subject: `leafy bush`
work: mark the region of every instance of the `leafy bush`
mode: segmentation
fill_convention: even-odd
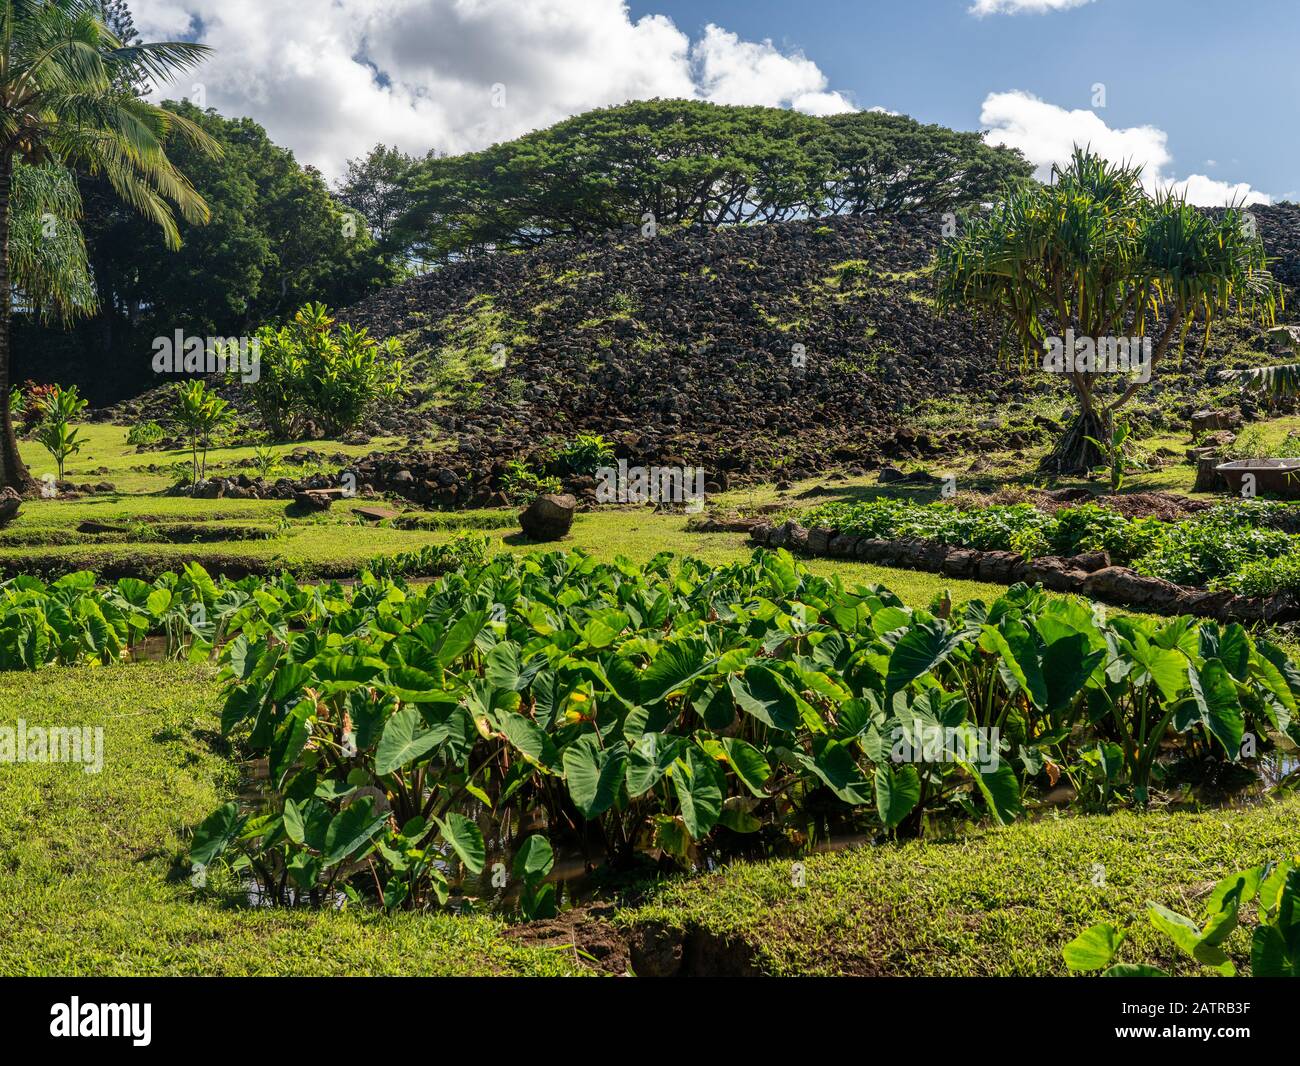
[[[1257,559],[1244,565],[1234,573],[1218,580],[1217,586],[1231,590],[1242,596],[1261,597],[1282,593],[1300,594],[1300,555],[1293,554],[1278,558]]]
[[[1226,509],[1217,510],[1189,521],[1166,525],[1162,535],[1149,551],[1133,563],[1139,573],[1156,576],[1178,584],[1204,587],[1255,560],[1278,558],[1294,551],[1295,539],[1280,531],[1257,528],[1240,520]]]
[[[1138,572],[1184,585],[1204,587],[1236,587],[1230,577],[1254,562],[1287,558],[1297,551],[1296,538],[1277,527],[1292,528],[1297,520],[1297,507],[1265,501],[1245,501],[1222,505],[1181,523],[1166,523],[1154,518],[1130,519],[1093,503],[1060,509],[1053,517],[1042,514],[1029,503],[960,511],[944,503],[923,504],[887,499],[851,504],[829,504],[810,510],[801,520],[810,527],[823,526],[846,534],[879,538],[921,537],[978,550],[1012,550],[1031,558],[1047,554],[1070,555],[1089,550],[1107,549],[1115,561],[1132,565]],[[1250,587],[1264,587],[1265,566],[1250,570]]]
[[[612,463],[615,457],[613,446],[600,434],[580,434],[554,450],[548,459],[548,467],[551,473],[561,476],[571,475],[582,476],[594,474],[597,470]]]
[[[165,434],[163,428],[155,421],[150,421],[134,424],[128,432],[126,440],[128,445],[138,447],[150,445],[162,440]]]
[[[415,551],[375,556],[367,564],[367,569],[377,577],[416,576],[440,576],[457,569],[481,566],[492,556],[493,541],[485,535],[474,533],[461,533],[442,545],[426,545]]]
[[[529,505],[538,495],[560,493],[562,486],[558,478],[538,474],[523,460],[511,460],[507,465],[506,471],[502,478],[502,489],[513,504],[523,506]]]
[[[356,427],[372,406],[384,397],[396,394],[401,387],[403,346],[395,337],[379,343],[364,329],[356,329],[346,324],[334,329],[335,322],[322,304],[309,303],[296,313],[292,322],[279,329],[264,327],[258,331],[260,379],[247,385],[266,429],[279,440],[298,439],[309,421],[314,421],[331,437]]]
[[[11,391],[11,409],[13,417],[17,418],[21,412],[22,428],[26,431],[34,430],[43,417],[46,403],[58,389],[58,385],[50,384],[41,385],[27,380],[21,389],[15,388]]]

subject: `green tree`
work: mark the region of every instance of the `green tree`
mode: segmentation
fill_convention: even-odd
[[[1077,397],[1078,415],[1040,465],[1045,474],[1082,474],[1105,461],[1097,442],[1111,440],[1113,415],[1140,391],[1173,347],[1181,348],[1194,327],[1203,329],[1207,340],[1214,321],[1236,308],[1271,324],[1277,305],[1277,287],[1268,271],[1263,245],[1240,211],[1232,208],[1217,215],[1199,211],[1172,193],[1149,196],[1141,184],[1141,168],[1112,163],[1077,147],[1069,164],[1054,167],[1050,183],[1017,185],[990,214],[972,214],[961,221],[956,235],[941,246],[938,263],[939,291],[945,305],[966,307],[1004,321],[1019,343],[1024,364],[1042,368],[1044,342],[1073,335],[1092,343],[1116,338],[1149,337],[1151,343],[1150,374],[1120,375],[1086,364],[1063,363],[1061,370]]]
[[[167,78],[196,64],[209,50],[190,43],[124,44],[105,24],[102,4],[85,0],[0,0],[0,467],[0,484],[29,492],[35,485],[19,454],[10,409],[12,288],[15,277],[10,265],[15,169],[21,164],[80,166],[107,179],[115,194],[159,228],[170,247],[180,242],[169,200],[189,222],[205,221],[208,207],[167,155],[163,144],[171,134],[212,150],[209,139],[188,120],[117,89],[123,75]]]
[[[551,238],[590,234],[644,223],[649,212],[657,226],[690,223],[707,225],[788,219],[818,209],[829,172],[829,159],[821,143],[825,130],[817,118],[778,108],[725,106],[689,100],[651,100],[594,110],[481,152],[419,161],[410,170],[412,206],[396,228],[423,256],[434,260],[506,246],[533,246]]]
[[[832,171],[826,190],[827,207],[832,213],[890,215],[921,214],[936,215],[995,201],[1010,183],[1030,178],[1033,168],[1017,150],[986,145],[979,133],[954,131],[938,125],[924,125],[907,116],[860,110],[825,118],[822,146],[832,161]]]
[[[228,402],[210,391],[201,378],[175,384],[172,417],[182,430],[190,444],[192,457],[192,486],[206,477],[206,454],[216,433],[234,422],[234,412]]]

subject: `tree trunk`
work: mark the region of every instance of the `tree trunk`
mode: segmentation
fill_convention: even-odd
[[[11,349],[12,295],[8,257],[9,243],[12,160],[7,154],[0,158],[0,487],[10,487],[22,494],[35,491],[36,483],[22,461],[13,424],[11,406],[11,393],[12,353]]]
[[[1059,476],[1077,476],[1086,474],[1099,466],[1106,465],[1109,460],[1104,450],[1088,438],[1104,442],[1108,440],[1109,434],[1101,416],[1092,407],[1084,407],[1051,450],[1039,463],[1039,472]]]

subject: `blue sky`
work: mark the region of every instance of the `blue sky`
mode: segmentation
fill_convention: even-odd
[[[980,129],[981,102],[991,93],[1019,90],[1066,109],[1090,108],[1093,83],[1105,83],[1107,107],[1096,112],[1112,129],[1152,125],[1166,132],[1175,174],[1203,173],[1224,181],[1245,182],[1276,197],[1300,191],[1300,5],[1294,0],[1246,0],[1234,6],[1200,0],[1098,0],[1067,10],[974,17],[970,12],[973,0],[812,0],[796,3],[765,0],[637,0],[629,4],[631,15],[665,14],[692,37],[713,22],[754,41],[769,37],[781,50],[800,50],[826,74],[830,88],[850,93],[858,106],[879,106],[959,129]]]
[[[253,116],[277,140],[332,178],[378,141],[414,151],[469,152],[592,108],[655,96],[789,107],[815,114],[873,105],[960,129],[988,129],[990,140],[1021,148],[1044,176],[1079,140],[1108,156],[1141,162],[1153,186],[1180,184],[1195,203],[1300,198],[1300,144],[1295,117],[1300,91],[1296,0],[1245,0],[1234,7],[1197,0],[339,0],[337,0],[129,0],[140,31],[150,40],[199,39],[215,52],[196,74],[159,89],[159,96],[185,97],[228,114]],[[1044,13],[971,14],[974,5],[1059,7]],[[1104,84],[1106,106],[1093,108],[1093,85]]]

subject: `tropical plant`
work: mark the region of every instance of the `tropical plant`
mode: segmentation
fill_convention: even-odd
[[[545,825],[552,848],[582,846],[620,865],[649,850],[691,867],[756,844],[796,849],[839,830],[916,834],[941,816],[1015,819],[1032,791],[1065,780],[1085,792],[1094,747],[1112,748],[1107,799],[1145,804],[1163,771],[1156,757],[1172,736],[1191,750],[1215,745],[1229,761],[1239,758],[1243,734],[1300,736],[1296,707],[1300,672],[1279,648],[1242,630],[1180,619],[1099,618],[1087,602],[1015,586],[995,602],[910,609],[885,590],[815,577],[782,552],[758,552],[747,562],[721,567],[661,555],[646,565],[601,564],[579,552],[497,558],[458,569],[419,591],[369,574],[353,589],[284,590],[230,602],[223,612],[224,729],[270,765],[270,788],[259,811],[222,806],[196,832],[192,859],[207,866],[224,856],[257,878],[268,901],[328,903],[343,894],[393,907],[426,907],[473,889],[500,820]]]
[[[58,480],[63,481],[66,460],[81,450],[85,441],[71,425],[73,419],[88,406],[87,402],[79,397],[77,387],[73,385],[66,388],[55,386],[53,390],[42,395],[38,402],[42,418],[34,434],[35,439],[49,452],[56,462]]]
[[[126,440],[128,445],[138,447],[144,447],[159,442],[165,435],[162,426],[155,421],[150,420],[145,422],[133,424],[128,432]]]
[[[329,436],[354,428],[381,398],[394,396],[401,388],[403,347],[396,337],[377,342],[366,330],[345,324],[334,330],[335,321],[321,303],[304,304],[288,325],[278,329],[263,327],[257,334],[260,356],[260,378],[247,386],[267,430],[278,440],[296,439],[312,420]]]
[[[1124,420],[1111,418],[1109,439],[1103,442],[1092,437],[1085,437],[1089,442],[1097,446],[1103,453],[1107,461],[1106,465],[1111,491],[1118,492],[1123,486],[1126,473],[1134,469],[1143,469],[1142,465],[1132,456],[1132,431],[1130,425]]]
[[[1253,388],[1261,392],[1272,402],[1290,398],[1300,394],[1300,363],[1269,365],[1232,371],[1231,376],[1240,379],[1243,389]],[[1284,339],[1300,357],[1300,327],[1292,325],[1275,325],[1266,332]]]
[[[562,476],[573,475],[582,476],[594,474],[598,469],[611,463],[615,456],[613,447],[601,434],[580,434],[556,447],[548,456],[547,465],[552,473]]]
[[[428,545],[413,551],[372,557],[365,568],[378,577],[414,576],[435,577],[466,566],[481,566],[491,558],[493,543],[486,535],[475,533],[458,533],[444,544]]]
[[[1041,351],[1048,335],[1084,337],[1095,343],[1108,338],[1153,335],[1150,370],[1158,368],[1173,347],[1181,349],[1194,326],[1203,328],[1207,339],[1215,320],[1236,308],[1271,324],[1277,305],[1277,288],[1269,272],[1263,244],[1238,207],[1216,216],[1199,211],[1173,191],[1150,196],[1143,190],[1141,167],[1113,163],[1077,146],[1069,163],[1054,166],[1050,182],[1017,184],[991,212],[964,217],[955,235],[942,243],[938,258],[939,295],[943,304],[970,308],[1008,323],[1027,365],[1041,366]],[[1072,362],[1061,368],[1075,395],[1079,414],[1040,465],[1049,474],[1083,474],[1104,461],[1096,440],[1106,440],[1111,419],[1142,388],[1143,380],[1124,378],[1107,394],[1105,369],[1079,368]]]
[[[278,468],[280,463],[279,457],[274,448],[266,445],[260,445],[255,448],[253,458],[254,464],[259,476],[264,479],[270,478]]]
[[[48,168],[46,174],[33,176],[46,187],[38,196],[61,200],[66,210],[74,207],[57,169],[79,166],[106,178],[117,195],[160,228],[173,247],[179,240],[169,200],[191,221],[207,220],[207,207],[165,155],[164,142],[173,132],[200,146],[211,147],[211,141],[193,124],[122,89],[123,79],[146,77],[166,81],[197,63],[209,50],[193,43],[125,44],[105,26],[103,6],[91,0],[1,0],[0,5],[0,484],[22,491],[32,488],[32,478],[19,457],[10,408],[12,285],[43,287],[44,306],[71,306],[85,302],[79,279],[61,266],[46,275],[46,284],[23,278],[24,262],[13,242],[14,196],[22,187],[18,167]],[[39,269],[38,261],[28,258],[28,265]]]
[[[1300,868],[1292,860],[1255,867],[1223,879],[1211,890],[1199,921],[1154,902],[1147,902],[1147,912],[1150,923],[1196,964],[1222,976],[1237,976],[1237,968],[1226,948],[1230,936],[1238,928],[1243,907],[1254,901],[1257,922],[1250,935],[1251,977],[1300,977]],[[1104,976],[1170,976],[1165,969],[1147,964],[1114,963],[1127,935],[1109,923],[1098,923],[1087,929],[1063,948],[1063,957],[1069,969],[1081,972],[1102,970]]]
[[[196,485],[206,477],[206,455],[216,432],[234,422],[234,412],[229,403],[210,390],[201,378],[175,384],[172,417],[187,438],[191,451],[191,484]]]
[[[523,460],[510,460],[501,479],[503,491],[512,504],[525,507],[540,495],[560,492],[562,485],[558,478],[541,474],[537,472]]]

